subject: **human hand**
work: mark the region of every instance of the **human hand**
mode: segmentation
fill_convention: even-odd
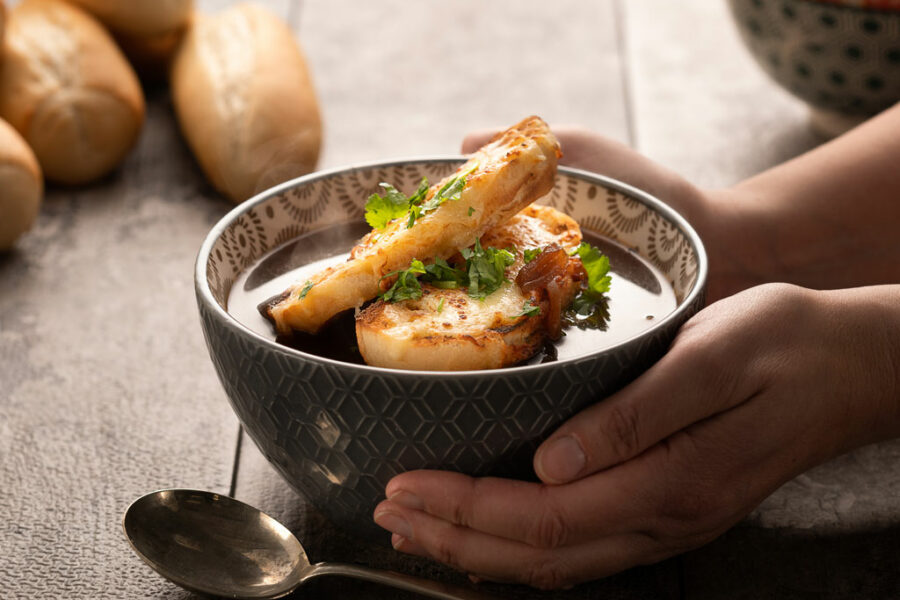
[[[761,251],[759,240],[753,238],[754,228],[748,227],[748,217],[741,208],[743,195],[730,189],[718,190],[705,190],[697,187],[679,175],[620,143],[582,128],[561,127],[552,129],[562,148],[561,164],[611,177],[654,195],[683,215],[699,233],[708,254],[710,267],[707,288],[707,298],[711,302],[749,287],[774,280],[775,267],[771,265],[771,257]],[[486,130],[468,134],[461,145],[463,153],[471,153],[486,143],[496,131]]]
[[[743,517],[778,486],[808,468],[853,447],[900,434],[900,285],[821,292],[780,284],[757,287],[707,307],[683,327],[668,354],[632,384],[567,421],[535,452],[535,470],[544,483],[468,477],[457,473],[418,471],[397,475],[386,487],[387,499],[375,508],[375,522],[394,533],[391,543],[400,551],[430,557],[483,579],[524,583],[541,588],[557,588],[605,576],[635,565],[651,563],[711,541]]]

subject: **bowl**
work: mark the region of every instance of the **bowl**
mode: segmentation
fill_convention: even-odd
[[[764,71],[781,86],[811,106],[813,126],[825,135],[835,135],[900,101],[900,4],[894,0],[849,0],[822,2],[807,0],[727,0],[743,42]]]
[[[300,235],[350,221],[362,221],[364,201],[385,180],[410,194],[424,175],[433,182],[453,172],[464,161],[460,156],[384,162],[315,173],[284,183],[239,205],[214,226],[204,241],[196,263],[195,284],[201,322],[209,353],[232,407],[249,436],[290,485],[337,526],[363,537],[386,536],[370,519],[389,479],[404,471],[423,468],[446,469],[477,475],[534,478],[531,458],[538,444],[566,419],[631,381],[663,355],[682,323],[702,307],[708,263],[700,238],[683,218],[657,198],[611,179],[582,171],[560,167],[553,191],[541,200],[572,216],[586,229],[618,241],[655,265],[673,285],[678,306],[643,332],[603,350],[555,362],[487,371],[431,372],[384,369],[332,360],[281,345],[240,323],[227,312],[228,295],[237,277],[264,254]]]

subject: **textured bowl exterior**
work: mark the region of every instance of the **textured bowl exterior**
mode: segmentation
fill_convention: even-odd
[[[360,218],[362,202],[381,180],[398,183],[400,188],[414,188],[423,174],[433,180],[454,170],[459,159],[435,159],[369,166],[304,177],[249,200],[227,216],[212,230],[198,257],[196,280],[201,322],[210,355],[230,401],[243,426],[265,456],[299,493],[340,527],[366,537],[385,536],[370,518],[389,478],[403,471],[424,468],[448,469],[471,474],[534,478],[530,460],[537,445],[564,420],[632,380],[663,355],[681,324],[702,307],[707,262],[699,238],[681,218],[658,201],[628,187],[591,174],[561,169],[555,191],[543,200],[576,217],[583,226],[617,239],[651,260],[672,279],[680,303],[676,311],[644,333],[604,351],[580,358],[504,370],[456,373],[400,371],[347,364],[299,352],[260,337],[236,322],[224,309],[228,290],[239,272],[270,249],[301,233],[347,218]]]
[[[841,114],[863,116],[873,115],[900,101],[900,10],[900,4],[893,2],[818,2],[807,0],[728,0],[741,37],[757,62],[780,85],[815,108]]]

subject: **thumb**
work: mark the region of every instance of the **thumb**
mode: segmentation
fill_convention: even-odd
[[[469,154],[474,152],[488,143],[493,136],[501,131],[498,129],[483,129],[468,133],[463,140],[461,150],[465,154]]]
[[[618,392],[581,411],[558,428],[537,450],[534,457],[534,471],[543,482],[551,484],[567,483],[632,459],[666,438],[698,422],[736,407],[758,392],[759,383],[753,378],[742,377],[740,368],[729,367],[727,358],[722,357],[721,345],[714,336],[693,332],[693,340],[684,340],[684,328],[668,353],[636,380]],[[748,364],[751,360],[742,353],[734,364]]]

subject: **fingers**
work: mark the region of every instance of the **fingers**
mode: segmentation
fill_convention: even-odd
[[[610,575],[645,561],[647,557],[662,558],[662,549],[658,543],[640,534],[625,534],[597,539],[576,545],[554,548],[536,547],[520,542],[494,536],[452,523],[423,511],[386,501],[377,507],[375,513],[377,523],[397,526],[403,531],[392,536],[392,543],[397,550],[432,558],[464,572],[477,574],[478,578],[504,582],[519,582],[543,589],[557,589],[585,581]]]
[[[544,483],[557,484],[572,481],[632,459],[662,440],[692,424],[733,408],[754,395],[760,382],[751,377],[743,377],[747,363],[738,353],[748,349],[726,349],[724,344],[710,343],[710,334],[704,330],[699,332],[690,332],[678,339],[668,353],[639,378],[617,393],[580,412],[560,427],[536,451],[534,459],[535,472]]]
[[[400,507],[426,512],[440,519],[496,536],[541,548],[554,548],[580,543],[590,539],[649,527],[653,508],[662,498],[647,483],[643,465],[637,464],[614,469],[590,479],[575,482],[567,486],[546,486],[538,483],[492,478],[472,478],[461,474],[435,471],[417,471],[401,474],[390,481],[386,489],[387,500],[380,508]],[[378,522],[400,536],[405,534],[399,527],[391,527]]]
[[[489,142],[492,137],[501,130],[495,129],[484,129],[468,133],[463,140],[461,149],[462,153],[467,154],[474,152]]]
[[[636,187],[662,199],[694,224],[705,215],[702,205],[705,201],[702,193],[678,174],[662,166],[624,144],[583,128],[571,126],[555,126],[553,131],[560,143],[562,154],[560,164],[604,175]],[[485,129],[469,133],[462,142],[462,153],[471,153],[487,143],[500,130],[494,129]]]

